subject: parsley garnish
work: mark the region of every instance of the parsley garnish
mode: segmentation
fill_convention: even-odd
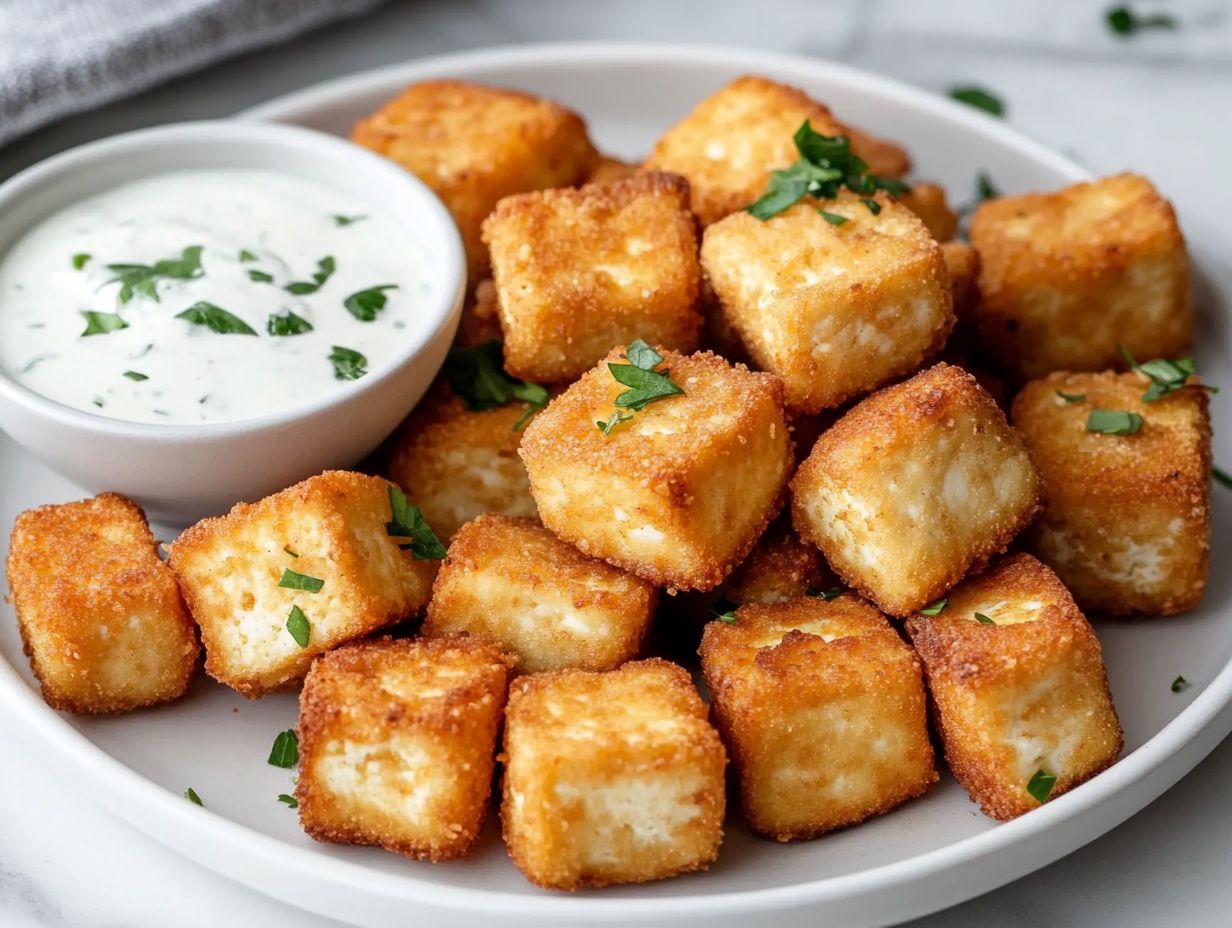
[[[841,595],[844,590],[840,587],[836,587],[824,592],[809,586],[806,590],[806,595],[810,597],[816,597],[821,598],[825,601],[830,601]]]
[[[136,382],[144,381],[149,379],[147,375],[135,371],[129,370],[122,375],[126,378]]]
[[[909,191],[909,185],[897,180],[868,174],[868,164],[851,152],[849,139],[843,136],[829,137],[816,132],[806,119],[793,136],[800,158],[788,168],[773,172],[764,195],[745,209],[763,222],[786,210],[808,195],[824,199],[835,199],[843,186],[858,194],[869,195],[880,189],[897,196]]]
[[[356,380],[366,375],[367,371],[367,360],[364,355],[351,349],[340,346],[334,346],[328,359],[333,363],[336,379],[343,380]]]
[[[273,275],[256,269],[250,269],[247,273],[250,280],[256,282],[271,283],[274,279]]]
[[[446,550],[424,518],[418,506],[411,504],[404,493],[398,487],[390,486],[388,490],[393,518],[386,526],[387,532],[392,537],[412,539],[409,544],[399,544],[400,549],[410,551],[414,559],[440,560],[446,556]]]
[[[1232,489],[1232,476],[1217,466],[1212,466],[1212,475],[1215,481],[1227,488]]]
[[[1143,402],[1152,402],[1187,386],[1192,386],[1207,390],[1212,393],[1217,393],[1219,388],[1202,384],[1187,384],[1187,379],[1195,372],[1195,364],[1192,357],[1184,357],[1172,360],[1160,358],[1138,364],[1125,347],[1118,342],[1118,350],[1126,360],[1132,370],[1149,378],[1150,386],[1141,398]]]
[[[383,291],[391,289],[399,289],[398,285],[379,285],[352,294],[344,300],[344,306],[358,321],[371,322],[375,320],[379,311],[383,309],[387,302],[387,297]]]
[[[298,605],[293,605],[288,616],[286,627],[291,636],[301,648],[307,648],[310,638],[311,630],[309,621]]]
[[[86,263],[88,263],[92,256],[86,252],[73,255],[72,260],[72,265],[73,269],[79,271],[83,269]]]
[[[952,99],[966,104],[994,116],[1000,117],[1004,115],[1005,108],[1002,100],[987,90],[976,86],[960,86],[950,88],[949,95]]]
[[[183,795],[187,799],[194,804],[199,806],[203,806],[203,802],[193,788],[189,787]]]
[[[290,809],[298,809],[298,802],[295,797],[287,794],[279,794],[278,801],[285,803]]]
[[[82,311],[81,314],[87,319],[87,328],[81,333],[82,337],[111,333],[128,327],[127,323],[117,314],[91,311]]]
[[[240,318],[216,305],[204,301],[200,301],[177,315],[176,318],[184,319],[195,325],[203,325],[218,334],[235,334],[256,336],[257,332]]]
[[[294,729],[289,729],[279,733],[275,739],[267,762],[270,765],[285,769],[290,769],[296,766],[299,758],[298,739]]]
[[[1119,6],[1108,9],[1105,15],[1108,27],[1116,36],[1127,37],[1146,29],[1160,29],[1173,30],[1177,28],[1179,24],[1175,17],[1168,14],[1139,15],[1126,6]]]
[[[711,613],[720,621],[726,624],[733,624],[737,622],[737,617],[735,613],[737,606],[724,599],[720,599],[710,609]]]
[[[1171,692],[1175,693],[1179,693],[1188,688],[1190,684],[1184,677],[1178,675],[1171,685]]]
[[[288,545],[283,547],[283,551],[293,558],[297,558],[300,556]]]
[[[982,171],[977,174],[977,199],[980,203],[1002,196],[998,188],[997,188],[988,173]]]
[[[920,612],[921,615],[930,616],[935,616],[940,614],[948,605],[948,598],[942,598],[926,605]]]
[[[596,421],[596,426],[605,436],[609,435],[615,426],[634,418],[633,414],[625,415],[617,410],[605,421]]]
[[[1068,404],[1082,402],[1086,400],[1086,394],[1068,394],[1059,390],[1054,392]]]
[[[976,612],[974,615],[975,620],[981,624],[988,625],[996,625],[997,623],[989,617],[983,614]]]
[[[882,209],[881,205],[874,200],[867,198],[861,198],[860,202],[866,206],[873,215],[879,215]]]
[[[345,227],[368,218],[368,216],[363,214],[354,216],[334,215],[331,217],[337,227]]]
[[[118,276],[106,283],[120,282],[121,287],[118,297],[120,304],[128,303],[134,294],[147,296],[156,302],[160,301],[156,288],[156,282],[158,278],[190,280],[200,277],[203,273],[200,262],[203,246],[191,246],[183,249],[180,259],[167,259],[159,261],[152,265],[130,264],[110,264],[106,267]]]
[[[519,431],[529,418],[546,406],[549,399],[548,391],[541,385],[516,379],[507,374],[503,368],[503,344],[499,339],[494,339],[470,349],[459,347],[451,348],[445,362],[444,370],[454,393],[462,399],[468,411],[486,411],[506,405],[516,399],[528,403],[530,407],[527,412],[513,427],[513,431]]]
[[[629,409],[635,412],[643,409],[651,402],[671,395],[684,394],[684,390],[670,379],[670,371],[659,372],[654,369],[663,361],[663,356],[641,339],[636,339],[626,350],[625,356],[631,362],[627,364],[608,363],[609,372],[616,381],[631,388],[620,393],[614,400],[614,405],[619,409]],[[611,433],[609,427],[604,434]]]
[[[317,272],[312,275],[314,282],[293,282],[288,284],[283,288],[288,292],[297,295],[304,295],[314,293],[319,290],[336,270],[335,259],[330,255],[319,260]]]
[[[318,592],[323,588],[324,580],[297,573],[285,568],[283,574],[278,585],[279,588],[301,590],[314,593]]]
[[[1045,803],[1048,799],[1056,781],[1056,777],[1040,769],[1030,779],[1026,788],[1029,794],[1041,804]]]
[[[314,331],[311,323],[287,309],[283,315],[270,314],[267,321],[267,333],[272,336],[292,336]]]
[[[253,262],[258,260],[257,256],[248,250],[244,249],[239,252],[238,259],[240,263]]]
[[[1141,415],[1125,411],[1101,410],[1093,410],[1089,415],[1086,425],[1086,432],[1099,433],[1113,435],[1129,435],[1138,432],[1144,423]]]
[[[841,226],[849,221],[847,218],[841,215],[824,210],[818,210],[821,216],[829,223],[836,226]]]

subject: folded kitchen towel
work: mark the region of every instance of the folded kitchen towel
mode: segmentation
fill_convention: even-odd
[[[0,0],[0,144],[67,114],[95,107],[240,52],[281,41],[330,21],[356,15],[376,6],[383,0]]]

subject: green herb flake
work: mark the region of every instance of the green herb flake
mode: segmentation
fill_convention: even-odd
[[[1137,433],[1143,425],[1143,417],[1135,413],[1124,411],[1102,410],[1094,410],[1089,414],[1086,424],[1086,432],[1123,436]]]
[[[292,728],[279,733],[275,738],[267,763],[273,766],[285,769],[291,769],[296,767],[299,759],[298,740],[296,733]]]
[[[106,334],[130,327],[118,314],[92,311],[82,311],[81,315],[87,320],[87,328],[81,333],[81,337]]]
[[[333,274],[336,269],[336,261],[331,255],[318,260],[318,269],[312,276],[313,282],[293,282],[283,287],[286,291],[296,295],[305,295],[317,292]]]
[[[91,255],[87,253],[80,253],[73,255],[71,261],[73,269],[80,272],[91,259]]]
[[[129,370],[122,375],[126,378],[136,382],[141,382],[149,379],[147,375],[135,371]]]
[[[257,336],[257,332],[241,319],[228,311],[211,303],[200,301],[175,316],[177,318],[186,320],[194,325],[201,325],[218,334],[232,334]]]
[[[869,198],[861,198],[860,202],[866,206],[873,215],[879,215],[882,209],[881,205],[874,200]]]
[[[357,380],[367,374],[367,360],[364,355],[351,349],[340,346],[333,346],[329,359],[334,366],[335,378],[339,380]]]
[[[371,322],[375,320],[379,311],[383,309],[388,301],[384,291],[394,289],[399,289],[398,285],[379,285],[352,294],[344,300],[344,306],[351,314],[356,319],[363,322]]]
[[[711,613],[720,621],[726,624],[733,624],[737,622],[737,618],[735,611],[738,607],[725,599],[719,599],[710,609]]]
[[[283,551],[293,558],[298,558],[299,554],[294,551],[289,545],[283,547]]]
[[[288,616],[286,627],[291,636],[301,648],[307,648],[311,634],[311,627],[308,619],[298,605],[293,605]]]
[[[829,211],[819,209],[818,212],[829,224],[836,226],[841,226],[849,221],[846,217]]]
[[[254,282],[268,283],[272,283],[274,279],[273,275],[266,272],[250,268],[247,272],[249,279]]]
[[[974,615],[975,620],[981,624],[986,625],[996,625],[997,623],[989,617],[981,613],[976,612]]]
[[[1056,781],[1056,777],[1040,769],[1030,779],[1026,788],[1029,794],[1038,802],[1042,804],[1047,802]]]
[[[978,201],[982,203],[988,200],[997,198],[1002,195],[1000,191],[996,186],[988,173],[982,171],[977,174],[977,188],[976,190]]]
[[[1196,366],[1192,356],[1173,359],[1158,358],[1139,364],[1124,346],[1118,343],[1118,350],[1128,363],[1130,369],[1147,378],[1151,383],[1141,399],[1146,403],[1153,402],[1178,390],[1188,387],[1194,387],[1207,390],[1212,393],[1218,393],[1218,388],[1202,384],[1189,384],[1187,379],[1195,373]]]
[[[269,335],[277,337],[286,337],[298,335],[313,331],[313,327],[311,323],[288,309],[283,315],[271,314],[267,320],[267,331]]]
[[[1087,399],[1086,394],[1068,394],[1059,390],[1054,392],[1068,404],[1083,402]]]
[[[1172,694],[1179,693],[1188,688],[1191,684],[1182,676],[1177,676],[1170,686]]]
[[[596,421],[596,425],[601,432],[606,436],[610,435],[615,426],[633,419],[633,414],[624,415],[617,409],[607,421]]]
[[[254,262],[258,260],[258,257],[250,251],[244,249],[239,252],[238,258],[239,262],[243,263]]]
[[[282,802],[287,805],[291,809],[298,809],[298,800],[293,796],[285,793],[277,795],[278,801]]]
[[[204,273],[200,263],[203,246],[191,246],[183,249],[180,259],[162,259],[153,265],[129,264],[109,264],[106,268],[116,274],[107,284],[119,282],[121,287],[118,297],[120,304],[127,304],[136,293],[160,303],[155,283],[159,279],[189,280],[199,278]]]
[[[1144,30],[1153,29],[1176,30],[1180,25],[1174,16],[1166,14],[1139,15],[1127,6],[1117,6],[1106,10],[1105,17],[1108,28],[1118,37],[1130,37]]]
[[[638,411],[642,410],[651,402],[673,395],[684,395],[684,390],[670,379],[670,371],[659,372],[655,369],[663,360],[662,356],[641,339],[637,339],[625,350],[629,364],[608,363],[608,368],[614,380],[631,389],[619,393],[614,402],[615,407]]]
[[[844,592],[842,587],[836,587],[824,592],[810,586],[806,588],[806,595],[810,597],[820,598],[824,601],[831,601],[841,595]]]
[[[362,215],[349,216],[336,214],[331,217],[337,227],[345,227],[369,218],[367,215]]]
[[[1217,466],[1212,466],[1212,476],[1214,480],[1224,486],[1225,488],[1232,489],[1232,476]]]
[[[498,408],[518,399],[529,404],[528,412],[513,426],[513,431],[519,431],[532,416],[546,406],[549,400],[548,391],[543,386],[511,377],[503,370],[503,343],[497,338],[472,348],[453,347],[445,360],[444,370],[453,392],[462,399],[468,411],[483,411]]]
[[[388,490],[393,519],[385,526],[390,537],[411,539],[410,543],[398,545],[400,549],[410,551],[414,559],[441,560],[446,556],[446,550],[424,518],[418,506],[411,504],[404,493],[396,487],[390,486]]]
[[[184,793],[184,797],[197,806],[203,806],[203,802],[193,788],[189,787]]]
[[[918,612],[922,615],[929,616],[938,616],[948,605],[948,598],[942,598],[927,605]]]
[[[950,88],[948,93],[951,98],[996,117],[1002,117],[1005,112],[1005,106],[1001,99],[986,89],[975,86],[960,86]]]
[[[278,586],[280,588],[299,590],[315,593],[320,592],[324,584],[323,580],[295,572],[285,568]]]

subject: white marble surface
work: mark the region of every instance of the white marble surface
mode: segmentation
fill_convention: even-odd
[[[1004,96],[1012,124],[1101,173],[1133,168],[1149,175],[1176,202],[1189,240],[1232,270],[1232,185],[1225,165],[1232,137],[1232,8],[1212,0],[1172,0],[1142,8],[1167,9],[1182,18],[1183,30],[1123,42],[1112,39],[1102,25],[1102,3],[1079,0],[1028,3],[984,0],[760,0],[756,3],[655,0],[442,0],[395,2],[372,16],[213,68],[128,101],[68,120],[0,150],[0,177],[70,145],[122,130],[172,120],[223,115],[321,79],[425,54],[513,42],[598,38],[743,44],[834,58],[938,90],[956,83],[979,83]],[[269,900],[178,857],[59,785],[55,772],[22,757],[0,718],[0,924],[6,928],[193,928],[219,925],[322,928],[336,924]],[[1205,928],[1232,923],[1232,790],[1232,743],[1226,743],[1169,793],[1113,833],[1030,877],[952,910],[912,923],[915,928],[1021,927],[1146,928],[1166,924]]]

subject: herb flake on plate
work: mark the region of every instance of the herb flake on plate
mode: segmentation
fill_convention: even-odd
[[[336,214],[331,217],[334,222],[336,227],[345,227],[370,218],[365,214],[361,214],[352,216],[348,216],[339,214]]]
[[[503,342],[495,338],[473,348],[451,347],[445,362],[444,371],[454,394],[461,398],[468,411],[485,411],[503,406],[515,400],[526,402],[530,407],[527,412],[513,427],[513,431],[519,431],[532,416],[546,406],[549,400],[548,391],[541,385],[514,378],[503,369]]]
[[[1172,693],[1179,693],[1188,688],[1190,684],[1184,677],[1178,675],[1172,683],[1170,688]]]
[[[291,809],[298,809],[298,800],[293,796],[285,793],[277,795],[278,800],[286,805]]]
[[[1004,117],[1005,107],[1003,101],[996,95],[986,89],[972,85],[951,87],[947,93],[951,98],[996,117]]]
[[[124,377],[135,382],[141,382],[149,379],[147,375],[134,371],[130,370],[123,373]]]
[[[1115,6],[1105,12],[1105,21],[1111,32],[1118,37],[1130,37],[1142,31],[1151,29],[1174,30],[1179,27],[1179,22],[1174,16],[1164,13],[1144,15],[1136,13],[1133,9],[1127,6]]]
[[[71,261],[73,269],[80,272],[90,260],[92,256],[87,253],[80,253],[73,255]]]
[[[294,729],[289,729],[279,733],[275,739],[267,763],[273,766],[285,769],[291,769],[297,766],[299,757],[298,744],[298,739]]]
[[[184,793],[184,797],[197,806],[203,806],[203,802],[193,788],[189,787]]]
[[[1048,800],[1057,778],[1041,769],[1030,778],[1026,788],[1029,794],[1038,802],[1042,804]]]
[[[255,269],[249,269],[247,272],[249,279],[254,282],[267,283],[272,283],[274,279],[273,275],[266,272]]]

